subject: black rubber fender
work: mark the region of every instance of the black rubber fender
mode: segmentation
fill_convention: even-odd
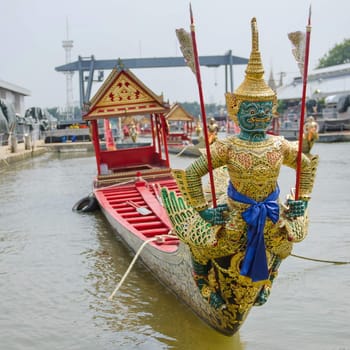
[[[81,199],[76,203],[74,205],[72,208],[73,211],[84,213],[89,212],[95,211],[95,210],[99,209],[98,201],[92,193],[87,196]]]

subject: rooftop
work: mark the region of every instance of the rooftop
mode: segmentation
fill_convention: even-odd
[[[330,95],[345,94],[350,93],[350,63],[339,65],[314,70],[309,72],[308,79],[307,90],[306,92],[307,98],[325,97]],[[281,86],[277,88],[277,95],[279,100],[300,99],[302,95],[302,78],[300,76],[294,78],[291,82],[286,85]]]
[[[14,92],[18,94],[26,96],[30,96],[31,94],[31,92],[29,90],[11,83],[1,80],[0,81],[0,88]]]

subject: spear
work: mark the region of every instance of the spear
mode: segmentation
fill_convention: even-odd
[[[301,169],[302,150],[303,136],[303,129],[305,113],[306,97],[306,93],[308,73],[309,51],[310,46],[311,24],[311,4],[309,10],[308,23],[306,27],[305,50],[305,54],[303,58],[304,58],[303,62],[298,62],[303,70],[303,84],[301,104],[301,109],[299,131],[298,147],[297,160],[296,176],[295,195],[295,200],[298,200],[299,196],[300,179]]]
[[[181,49],[183,53],[185,59],[191,70],[195,73],[198,87],[200,102],[201,113],[203,126],[203,131],[205,139],[206,152],[208,161],[208,170],[211,188],[212,196],[213,207],[215,208],[217,205],[214,180],[212,163],[211,156],[208,133],[206,119],[206,115],[200,70],[200,66],[197,48],[195,29],[193,14],[191,4],[189,6],[190,11],[191,31],[191,35],[190,39],[188,34],[185,30],[181,29],[177,29],[176,32],[181,45]]]

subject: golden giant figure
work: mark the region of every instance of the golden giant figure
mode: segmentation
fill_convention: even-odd
[[[225,187],[218,198],[219,205],[215,208],[210,207],[210,201],[203,190],[202,179],[208,172],[207,154],[197,159],[185,170],[173,170],[183,197],[177,197],[174,193],[163,190],[162,194],[176,235],[190,247],[193,263],[193,276],[202,295],[212,307],[222,313],[223,319],[236,319],[238,324],[242,323],[252,305],[262,305],[269,295],[272,283],[277,274],[281,262],[291,254],[294,243],[303,240],[307,234],[308,222],[308,207],[314,182],[319,157],[310,154],[310,147],[306,147],[307,151],[302,155],[299,194],[299,198],[295,199],[292,192],[286,201],[281,201],[278,179],[282,165],[296,169],[297,163],[298,145],[279,136],[271,136],[266,133],[274,114],[277,102],[276,94],[266,83],[258,43],[258,34],[256,21],[254,17],[251,22],[252,32],[252,49],[244,80],[234,93],[226,94],[227,108],[230,116],[240,128],[240,133],[223,140],[218,140],[211,145],[210,150],[215,179],[219,189]]]

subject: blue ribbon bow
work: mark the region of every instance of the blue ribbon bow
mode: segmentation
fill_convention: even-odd
[[[279,206],[277,202],[280,192],[278,185],[276,188],[264,201],[258,202],[240,193],[236,190],[231,182],[229,182],[227,193],[230,198],[236,201],[251,205],[242,213],[242,217],[248,225],[247,236],[247,246],[246,251],[240,271],[241,275],[248,276],[255,282],[267,279],[269,275],[264,238],[264,230],[266,218],[270,218],[273,223],[277,222],[279,218]]]

